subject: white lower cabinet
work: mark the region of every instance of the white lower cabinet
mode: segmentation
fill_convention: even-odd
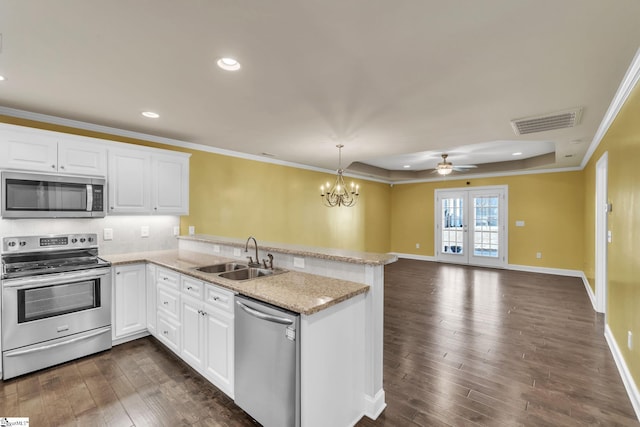
[[[147,330],[147,314],[146,304],[147,300],[146,291],[146,268],[144,263],[139,264],[134,264],[118,266],[114,267],[113,306],[113,338],[117,339],[138,333],[143,332]]]
[[[234,340],[234,319],[233,312],[226,312],[212,305],[205,303],[202,299],[198,299],[183,293],[181,297],[181,317],[182,339],[180,355],[183,359],[215,385],[232,398],[234,394],[233,380]],[[211,285],[200,282],[202,287],[211,288],[233,300],[233,293]],[[191,282],[195,279],[183,276],[183,280]]]

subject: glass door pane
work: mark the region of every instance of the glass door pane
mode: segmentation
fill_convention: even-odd
[[[497,258],[499,254],[499,239],[498,220],[499,196],[481,196],[473,197],[473,241],[473,256]]]
[[[454,197],[452,198],[443,198],[441,204],[442,213],[441,214],[441,228],[442,232],[441,239],[441,252],[445,254],[459,254],[461,255],[465,253],[465,246],[464,230],[466,218],[465,217],[465,205],[463,197]]]

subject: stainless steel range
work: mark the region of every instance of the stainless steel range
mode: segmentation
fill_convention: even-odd
[[[0,256],[2,265],[2,377],[7,379],[111,348],[111,272],[110,263],[98,257],[97,234],[66,234],[55,235],[12,237],[3,238]]]

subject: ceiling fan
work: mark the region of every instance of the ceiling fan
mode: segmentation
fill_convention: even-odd
[[[470,169],[476,168],[476,165],[458,165],[454,166],[451,162],[447,161],[448,154],[442,154],[442,161],[437,164],[434,170],[434,172],[444,176],[449,175],[453,171],[461,172],[465,172]]]

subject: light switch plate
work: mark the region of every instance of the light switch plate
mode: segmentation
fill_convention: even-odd
[[[190,226],[189,225],[188,230],[189,235],[194,235],[195,233],[195,226]]]
[[[108,241],[112,240],[113,238],[113,229],[111,228],[104,228],[103,231],[103,240]]]
[[[140,236],[143,237],[149,237],[149,226],[141,226],[140,231]]]
[[[178,236],[180,232],[180,227],[178,226],[174,226],[173,229],[173,234],[174,236]]]
[[[523,220],[517,220],[515,223],[516,226],[519,227],[524,227],[525,225],[525,221]]]

